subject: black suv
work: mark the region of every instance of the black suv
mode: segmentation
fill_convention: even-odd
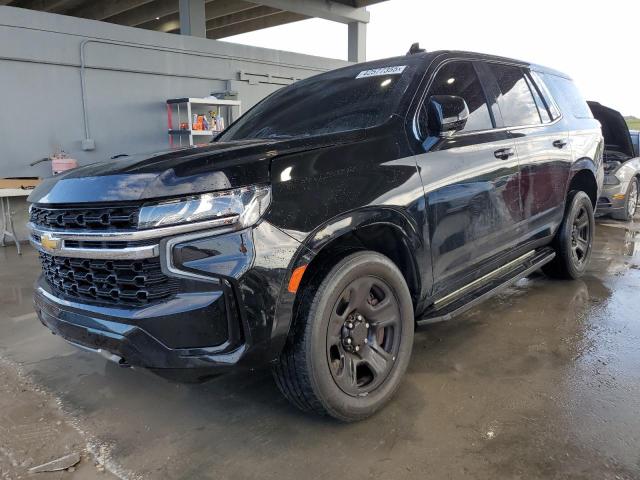
[[[108,161],[79,168],[44,182],[30,196],[31,241],[40,253],[43,273],[35,288],[35,307],[43,324],[73,344],[102,353],[121,364],[146,367],[168,377],[206,377],[230,369],[271,365],[279,388],[296,407],[349,421],[364,418],[379,409],[396,391],[411,357],[414,327],[451,318],[539,267],[554,277],[577,278],[589,263],[594,229],[594,208],[603,180],[601,128],[570,78],[560,72],[514,60],[466,52],[438,51],[354,65],[297,82],[261,101],[207,146]]]

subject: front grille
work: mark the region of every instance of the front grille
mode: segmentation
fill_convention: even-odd
[[[45,208],[33,206],[30,213],[30,221],[40,227],[51,229],[96,230],[131,230],[137,228],[139,207],[135,206],[101,207],[80,208],[76,207],[70,208]]]
[[[45,277],[55,292],[63,296],[102,304],[113,305],[145,306],[174,295],[177,290],[177,280],[168,277],[162,273],[159,258],[139,260],[100,260],[60,257],[53,256],[40,252],[40,259]]]

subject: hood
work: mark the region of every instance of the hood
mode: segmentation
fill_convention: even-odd
[[[588,102],[588,104],[595,118],[601,123],[607,157],[612,160],[625,161],[635,156],[634,150],[628,127],[624,118],[619,112],[608,107],[604,106],[597,102]]]
[[[189,195],[241,187],[248,185],[269,182],[270,160],[276,156],[324,147],[347,141],[354,141],[362,136],[355,132],[345,134],[275,140],[258,139],[212,143],[206,146],[174,150],[150,154],[133,155],[80,167],[61,175],[44,180],[28,197],[28,202],[43,204],[63,204],[136,201]]]

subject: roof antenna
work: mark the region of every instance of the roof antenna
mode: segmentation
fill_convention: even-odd
[[[426,52],[426,50],[421,48],[420,47],[419,42],[417,42],[412,44],[407,54],[408,55],[412,55]]]

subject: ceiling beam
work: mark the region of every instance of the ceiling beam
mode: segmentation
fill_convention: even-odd
[[[80,2],[76,0],[25,0],[18,2],[13,0],[13,6],[21,8],[29,9],[48,12],[57,12],[62,10],[70,4],[77,4]],[[12,0],[0,0],[0,5],[12,3]]]
[[[70,12],[69,15],[84,18],[96,20],[103,20],[152,2],[152,0],[98,0],[90,2]]]
[[[332,0],[335,2],[358,8],[362,7],[366,7],[373,4],[380,3],[381,3],[388,0]]]
[[[256,0],[257,3],[274,8],[311,17],[315,17],[337,22],[346,23],[359,22],[368,23],[370,19],[369,12],[364,8],[356,8],[332,1],[328,0]]]
[[[157,0],[113,16],[106,18],[105,21],[121,25],[130,26],[135,26],[176,13],[179,11],[177,0]]]
[[[255,8],[257,4],[239,0],[215,0],[208,2],[205,6],[205,14],[206,20],[210,20],[232,14]],[[130,26],[167,32],[173,30],[166,30],[167,26],[177,21],[179,25],[179,15],[175,13],[164,17],[158,15],[154,15],[145,22],[137,23],[135,25],[127,24]],[[156,20],[156,17],[160,17],[160,21]]]
[[[290,12],[281,12],[272,15],[255,19],[229,26],[208,30],[207,37],[211,39],[217,39],[224,38],[240,34],[263,29],[303,20],[310,17]]]
[[[180,29],[180,22],[179,18],[175,19],[163,20],[162,19],[158,22],[154,29],[155,30],[160,32],[169,33],[179,33]]]
[[[206,22],[207,31],[213,30],[224,27],[234,25],[280,13],[282,11],[273,8],[261,6],[254,7],[255,8],[209,20]]]

